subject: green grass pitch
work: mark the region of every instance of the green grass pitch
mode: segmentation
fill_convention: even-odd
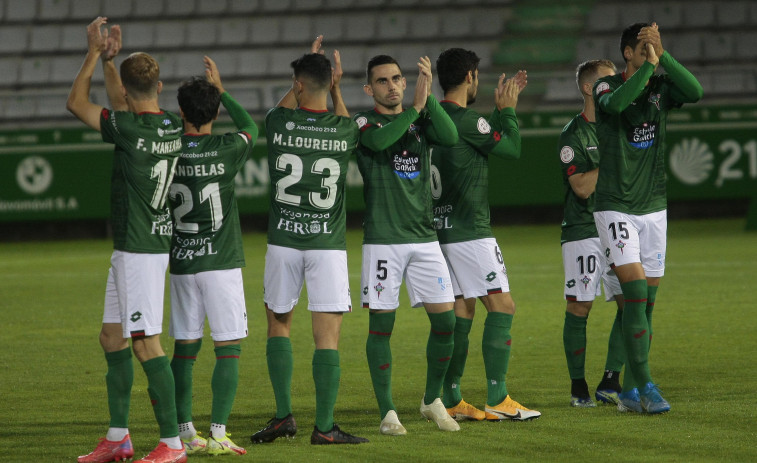
[[[463,423],[459,433],[443,433],[421,418],[418,411],[425,380],[425,347],[429,325],[424,310],[408,308],[405,292],[392,339],[394,362],[393,395],[408,436],[386,437],[377,433],[380,419],[364,355],[368,313],[359,307],[360,230],[349,231],[348,250],[354,311],[344,317],[340,347],[342,367],[341,387],[335,414],[337,423],[345,430],[372,440],[361,446],[314,447],[308,444],[314,421],[314,390],[310,368],[313,345],[305,294],[295,310],[293,404],[300,431],[296,439],[251,446],[248,435],[264,426],[275,410],[265,362],[265,321],[261,295],[266,236],[258,233],[244,235],[247,266],[244,272],[250,335],[243,343],[238,394],[228,427],[234,440],[249,450],[239,461],[516,461],[757,461],[757,426],[755,289],[757,234],[744,232],[744,220],[727,219],[702,221],[673,221],[669,225],[667,271],[658,294],[651,360],[652,371],[673,411],[657,417],[618,413],[615,408],[575,409],[569,407],[570,385],[562,345],[564,306],[558,226],[513,226],[494,229],[508,268],[512,293],[518,307],[512,331],[513,345],[507,386],[514,399],[542,412],[542,418],[531,422]],[[97,340],[111,245],[106,239],[60,242],[0,243],[0,462],[69,462],[91,450],[108,427],[104,379],[105,361]],[[158,434],[147,393],[144,374],[136,361],[130,427],[137,458],[156,446]],[[615,306],[596,300],[588,325],[587,377],[592,393],[600,378]],[[484,310],[479,302],[462,389],[465,400],[482,407],[487,396],[480,347]],[[197,429],[208,430],[210,413],[210,378],[214,360],[208,335],[195,367],[194,420]],[[166,333],[162,343],[169,356],[174,348]]]

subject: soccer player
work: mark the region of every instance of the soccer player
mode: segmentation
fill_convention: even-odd
[[[565,298],[567,302],[563,331],[563,342],[571,383],[571,407],[595,407],[596,403],[591,399],[585,377],[586,337],[587,320],[594,299],[601,293],[600,280],[603,285],[607,302],[615,299],[617,305],[616,317],[610,333],[604,375],[594,395],[599,402],[618,404],[618,394],[622,389],[619,382],[619,377],[625,358],[621,330],[623,300],[619,282],[607,264],[598,236],[593,214],[595,197],[594,193],[597,177],[600,153],[597,147],[595,124],[595,110],[592,89],[594,82],[599,78],[616,74],[615,65],[609,60],[591,60],[580,64],[576,71],[576,82],[584,100],[583,110],[565,126],[560,136],[559,149],[565,194],[564,217],[561,227],[561,244],[565,279],[564,284]]]
[[[349,159],[355,149],[359,134],[358,127],[348,116],[339,87],[342,72],[338,52],[334,52],[335,68],[332,75],[331,63],[320,51],[322,35],[313,44],[310,52],[291,63],[294,71],[292,88],[266,116],[269,172],[271,183],[267,254],[265,260],[264,295],[268,327],[266,355],[277,411],[267,426],[250,437],[253,443],[271,442],[279,437],[292,437],[297,430],[291,407],[291,386],[293,359],[290,335],[293,312],[305,281],[308,289],[308,309],[311,313],[315,349],[312,359],[312,370],[316,395],[316,417],[310,444],[360,444],[369,440],[343,432],[334,421],[334,409],[340,381],[340,363],[338,345],[343,313],[351,311],[345,235],[346,228],[345,185]],[[336,114],[326,111],[330,92]]]
[[[702,96],[702,87],[693,75],[664,50],[657,24],[636,23],[623,30],[619,47],[627,66],[622,74],[598,79],[593,88],[596,109],[597,133],[601,155],[596,189],[595,220],[602,246],[620,282],[625,302],[622,321],[622,329],[627,358],[619,409],[638,412],[659,413],[668,411],[670,406],[652,380],[648,361],[652,330],[652,313],[660,280],[664,273],[667,223],[666,174],[664,165],[666,122],[668,112],[684,104],[698,101]],[[665,69],[666,75],[654,75],[659,64]]]
[[[488,156],[496,156],[507,159],[519,159],[521,152],[521,140],[515,112],[519,94],[527,84],[527,72],[521,71],[507,81],[504,74],[500,75],[495,94],[496,107],[489,120],[467,106],[475,101],[478,88],[478,66],[480,59],[474,51],[451,47],[437,58],[437,70],[444,97],[441,105],[455,124],[460,139],[453,147],[434,147],[432,158],[435,174],[432,188],[435,200],[434,217],[437,235],[450,272],[455,299],[454,308],[455,314],[454,349],[449,368],[444,379],[443,398],[448,414],[457,420],[528,420],[540,417],[539,411],[528,409],[512,399],[508,393],[506,381],[511,345],[510,330],[515,309],[515,304],[510,293],[505,264],[499,247],[491,231],[488,197]],[[482,342],[482,348],[487,384],[487,398],[485,412],[463,401],[460,385],[467,358],[469,339],[477,298],[481,300],[487,311]]]
[[[182,123],[178,115],[162,111],[158,104],[158,95],[162,88],[158,63],[146,53],[133,53],[122,62],[119,73],[112,60],[120,49],[121,33],[119,26],[102,29],[108,19],[98,16],[87,28],[88,51],[83,64],[73,83],[67,102],[67,109],[88,126],[100,132],[104,141],[115,145],[111,191],[111,212],[114,246],[106,288],[103,322],[100,338],[108,366],[106,381],[111,419],[107,435],[90,454],[79,457],[78,462],[105,462],[130,458],[134,453],[128,430],[128,418],[133,372],[129,342],[147,377],[149,394],[160,429],[160,444],[141,461],[160,462],[185,462],[187,457],[178,432],[173,374],[159,339],[162,330],[164,286],[172,228],[166,198],[182,143],[181,137]],[[103,108],[89,100],[90,82],[99,57],[103,59],[106,87],[113,110]]]
[[[406,430],[399,420],[391,393],[392,357],[390,343],[403,277],[413,307],[424,306],[431,324],[426,350],[427,370],[425,393],[420,405],[421,416],[434,421],[442,431],[459,431],[459,425],[449,417],[439,397],[443,380],[453,348],[454,315],[452,290],[448,271],[436,237],[433,221],[430,181],[430,143],[452,147],[458,138],[455,126],[430,92],[432,79],[430,59],[422,56],[418,63],[419,73],[412,106],[403,112],[402,102],[406,83],[398,63],[386,54],[372,57],[367,66],[367,83],[364,87],[365,92],[374,99],[374,110],[354,115],[361,132],[357,161],[364,181],[365,212],[362,257],[362,306],[369,309],[369,332],[366,344],[367,360],[381,416],[380,433],[390,435],[405,435]]]
[[[226,427],[238,386],[238,367],[242,339],[247,336],[247,318],[241,268],[245,265],[236,198],[234,193],[235,177],[252,151],[258,135],[258,129],[251,117],[224,89],[215,61],[205,56],[205,77],[195,77],[179,86],[178,101],[184,125],[183,148],[169,192],[169,200],[173,215],[173,233],[170,257],[171,311],[170,335],[176,339],[171,367],[175,378],[177,410],[180,435],[189,454],[198,453],[244,455],[247,451],[227,438]],[[192,421],[192,369],[202,344],[204,322],[206,315],[211,329],[216,359],[211,384],[213,395],[209,439],[199,436]],[[218,135],[211,135],[213,122],[217,117],[221,102],[227,110],[239,132]]]

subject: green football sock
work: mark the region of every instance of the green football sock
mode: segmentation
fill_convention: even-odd
[[[450,363],[454,347],[455,321],[455,315],[453,310],[440,313],[427,313],[431,325],[428,339],[426,352],[427,362],[427,375],[424,399],[426,405],[431,404],[436,398],[440,397],[443,382]]]
[[[324,432],[328,432],[333,428],[334,424],[333,413],[338,393],[340,378],[340,366],[339,351],[330,349],[318,349],[314,351],[312,363],[312,372],[315,384],[316,402],[316,415],[315,424],[319,431]]]
[[[226,425],[234,402],[238,384],[239,359],[241,352],[241,345],[236,344],[215,347],[216,362],[211,381],[212,396],[211,423]]]
[[[571,379],[580,379],[585,378],[586,337],[586,329],[588,317],[580,317],[566,311],[563,330],[563,341],[569,374]]]
[[[511,344],[510,330],[512,323],[513,315],[499,312],[489,312],[485,321],[482,343],[482,350],[487,380],[487,405],[494,406],[499,405],[507,396],[506,376],[509,360]]]
[[[193,370],[194,363],[201,348],[202,342],[201,340],[197,342],[187,344],[175,342],[174,351],[171,363],[171,369],[174,377],[177,414],[178,423],[187,423],[192,421]]]
[[[107,362],[106,384],[108,399],[108,405],[111,418],[110,423],[110,427],[115,428],[128,428],[130,401],[134,374],[131,349],[127,348],[119,351],[105,353],[106,362]]]
[[[621,371],[625,362],[625,348],[623,343],[622,328],[622,321],[623,313],[622,309],[618,309],[611,330],[608,342],[608,347],[605,370],[616,371]]]
[[[648,359],[649,343],[649,328],[645,311],[648,291],[646,279],[636,280],[621,284],[625,301],[622,324],[624,343],[626,349],[628,362],[625,369],[630,369],[638,387],[642,386],[651,381]]]
[[[272,337],[267,339],[266,353],[269,376],[272,385],[275,398],[277,411],[276,418],[283,418],[292,413],[291,398],[291,386],[293,370],[293,358],[291,342],[288,337]]]
[[[395,320],[395,311],[387,311],[379,313],[373,312],[369,316],[369,332],[366,344],[366,352],[369,369],[375,394],[382,418],[391,410],[396,410],[392,400],[391,384],[392,364],[392,356],[390,344],[390,340]]]
[[[148,393],[153,405],[153,410],[160,429],[160,438],[170,438],[178,436],[179,432],[178,429],[175,396],[175,385],[173,376],[167,356],[159,356],[142,363],[142,367],[147,377],[148,385]]]
[[[454,337],[454,346],[452,355],[447,372],[444,379],[442,400],[446,408],[452,408],[462,401],[461,385],[460,385],[467,359],[469,344],[469,334],[471,330],[473,320],[456,316],[455,322]]]
[[[657,293],[659,286],[648,286],[648,292],[646,310],[646,316],[649,328],[649,336],[650,350],[653,336],[652,313],[653,312]]]

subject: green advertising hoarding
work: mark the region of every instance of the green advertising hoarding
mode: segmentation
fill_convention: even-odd
[[[98,132],[84,128],[33,130],[0,132],[0,222],[107,218],[109,214],[109,189],[112,161],[112,146],[102,142]],[[667,146],[668,192],[670,201],[751,198],[757,189],[757,106],[707,107],[693,105],[671,114],[668,126]],[[557,144],[560,130],[576,113],[562,111],[555,112],[524,113],[519,115],[523,139],[521,160],[509,161],[492,158],[490,166],[490,198],[492,206],[525,206],[558,205],[562,203],[563,193]],[[236,189],[241,214],[266,214],[268,207],[267,195],[269,183],[264,135],[257,142],[256,148],[237,178]],[[354,160],[348,170],[348,211],[362,210],[362,180]],[[222,133],[233,129],[227,124],[218,124],[215,132]]]

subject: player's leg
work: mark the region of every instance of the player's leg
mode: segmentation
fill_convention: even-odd
[[[293,308],[297,304],[304,282],[304,252],[295,249],[272,245],[268,245],[265,261],[264,284],[264,301],[266,309],[267,333],[266,356],[269,376],[273,389],[276,405],[276,414],[265,427],[251,436],[252,443],[264,443],[271,442],[279,437],[293,437],[297,431],[296,423],[292,415],[291,398],[291,385],[293,369],[293,356],[290,335]]]
[[[196,275],[197,284],[204,309],[202,313],[207,315],[214,346],[216,361],[211,379],[212,401],[210,430],[207,446],[207,452],[212,455],[244,455],[247,451],[233,442],[227,433],[226,427],[236,395],[239,375],[239,360],[241,353],[241,340],[248,335],[247,318],[241,269],[240,268],[202,272]]]
[[[91,453],[77,457],[79,462],[89,462],[112,461],[117,457],[123,459],[131,458],[134,453],[128,430],[130,400],[133,381],[133,369],[132,354],[128,339],[124,337],[121,322],[121,313],[113,266],[121,265],[120,251],[114,251],[112,258],[112,266],[109,270],[107,279],[104,304],[103,321],[99,337],[99,341],[103,349],[107,365],[106,382],[110,420],[109,428],[105,437]]]
[[[170,274],[170,288],[171,308],[169,330],[169,335],[175,339],[173,356],[170,364],[174,379],[179,436],[184,444],[188,454],[197,454],[205,451],[207,446],[207,440],[198,434],[192,419],[193,376],[193,367],[202,345],[202,340],[205,314],[201,292],[195,280],[195,275],[180,275]]]
[[[454,305],[455,319],[454,342],[453,352],[449,367],[444,379],[442,400],[449,414],[458,421],[467,419],[480,421],[484,419],[485,413],[464,401],[462,396],[461,381],[467,360],[469,344],[469,337],[475,312],[476,298],[464,299],[462,295],[456,297]]]
[[[585,376],[586,340],[586,330],[588,318],[593,301],[600,292],[600,286],[604,257],[601,252],[599,238],[589,238],[576,241],[569,241],[562,244],[562,256],[564,271],[564,292],[567,303],[563,327],[563,343],[571,384],[571,406],[578,407],[592,407],[596,406],[590,396]]]
[[[367,244],[362,247],[361,294],[361,307],[370,309],[369,316],[369,330],[366,342],[366,356],[373,387],[382,419],[380,433],[390,435],[403,435],[407,432],[398,419],[392,397],[391,383],[392,373],[392,355],[390,341],[395,321],[396,309],[399,304],[399,291],[407,258],[407,245],[371,245]]]
[[[430,328],[426,351],[427,366],[426,385],[420,409],[422,416],[435,422],[441,431],[459,431],[459,426],[447,412],[440,398],[443,382],[448,369],[454,346],[455,314],[453,308],[454,299],[452,283],[447,265],[438,242],[413,245],[410,259],[406,271],[405,280],[410,301],[413,307],[424,306],[430,322]]]
[[[598,401],[617,405],[619,401],[618,396],[623,390],[620,384],[620,373],[625,363],[626,356],[622,332],[622,321],[624,301],[620,284],[614,272],[609,273],[609,266],[603,272],[603,282],[605,298],[607,302],[614,300],[617,306],[616,315],[610,333],[608,341],[608,348],[604,372],[601,380],[596,389],[595,396]]]
[[[316,413],[315,426],[311,436],[311,444],[354,444],[368,442],[367,439],[354,436],[340,430],[334,422],[334,408],[338,393],[341,373],[338,346],[343,314],[351,311],[351,304],[346,251],[336,250],[308,250],[306,254],[306,283],[308,291],[308,308],[311,313],[313,338],[315,343],[315,349],[312,360],[312,373],[315,385],[316,403]]]

